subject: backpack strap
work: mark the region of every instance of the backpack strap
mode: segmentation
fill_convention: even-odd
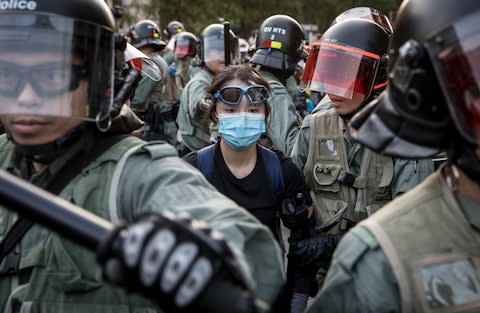
[[[285,187],[283,178],[283,174],[281,166],[280,161],[276,153],[269,149],[260,145],[258,145],[266,169],[267,177],[273,192],[277,196],[284,191]],[[201,149],[197,151],[197,169],[210,181],[213,176],[214,164],[215,144],[214,144]]]
[[[213,176],[214,160],[215,150],[216,144],[212,144],[197,151],[197,169],[206,177],[209,182]]]
[[[267,177],[269,181],[270,185],[276,196],[278,196],[285,190],[285,186],[283,177],[283,173],[280,161],[276,153],[273,151],[258,144],[264,163],[266,169]]]

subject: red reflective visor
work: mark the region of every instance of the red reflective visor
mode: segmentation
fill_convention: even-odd
[[[175,44],[174,52],[175,56],[180,58],[190,54],[193,52],[193,48],[189,41],[184,41],[178,42],[178,40]]]
[[[453,115],[453,119],[458,130],[466,139],[473,143],[480,144],[480,26],[478,22],[480,14],[478,13],[466,18],[444,32],[441,36],[446,36],[443,38],[450,38],[450,43],[447,43],[447,48],[438,49],[433,41],[428,45],[436,62],[433,62],[442,87],[444,94],[448,100],[448,104]]]
[[[309,89],[345,98],[352,99],[354,94],[360,94],[366,97],[369,95],[372,89],[380,57],[379,55],[363,50],[338,44],[326,42],[320,42],[315,44],[309,53],[302,80],[302,86]]]

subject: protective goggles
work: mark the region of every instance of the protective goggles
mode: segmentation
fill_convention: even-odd
[[[0,115],[36,115],[71,118],[93,121],[106,118],[109,114],[112,105],[114,92],[115,54],[115,36],[112,31],[101,26],[79,20],[38,12],[21,12],[23,13],[2,14],[0,21],[0,103]],[[79,94],[72,94],[72,90],[79,90]]]
[[[314,44],[309,53],[302,80],[302,87],[328,94],[334,95],[345,98],[352,99],[355,93],[368,97],[374,87],[375,76],[380,62],[380,55],[360,49],[335,43],[321,41]]]
[[[456,127],[463,137],[473,143],[480,144],[480,23],[478,23],[480,16],[480,12],[476,12],[462,19],[440,33],[435,35],[427,42],[426,47],[431,59],[444,95],[446,99]]]
[[[78,88],[79,84],[82,79],[87,79],[88,75],[87,70],[85,66],[59,63],[50,63],[31,66],[20,66],[12,63],[0,61],[0,95],[7,97],[18,97],[24,89],[28,82],[39,96],[50,97],[61,95],[74,90]]]
[[[238,105],[241,101],[243,95],[245,95],[250,105],[257,106],[262,104],[266,102],[269,97],[269,93],[267,88],[263,86],[257,85],[252,85],[247,87],[233,86],[227,86],[215,92],[213,96],[216,101],[220,100],[225,104],[229,105],[234,106]]]

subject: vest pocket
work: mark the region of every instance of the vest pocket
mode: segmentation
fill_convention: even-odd
[[[314,191],[336,192],[340,191],[340,184],[336,181],[339,175],[342,168],[337,165],[328,165],[316,163],[314,167],[313,173],[314,183]]]

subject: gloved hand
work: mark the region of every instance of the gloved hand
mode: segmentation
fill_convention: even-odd
[[[176,72],[176,67],[171,65],[168,67],[168,71],[171,76],[175,76]]]
[[[308,219],[308,207],[305,203],[305,198],[302,193],[298,193],[294,199],[287,198],[282,201],[281,208],[279,214],[285,227],[292,229],[299,228],[303,226]]]
[[[344,234],[337,234],[333,235],[329,234],[322,234],[302,240],[290,242],[289,251],[289,258],[291,257],[295,258],[296,262],[299,264],[309,264],[313,262],[317,262],[322,259],[330,259],[332,256],[335,249],[343,235]]]
[[[102,244],[98,252],[98,258],[103,267],[104,278],[110,282],[126,286],[134,291],[138,291],[156,301],[165,312],[200,312],[199,308],[205,305],[205,298],[209,299],[207,305],[218,305],[223,299],[211,302],[212,290],[207,290],[213,286],[220,286],[215,282],[225,282],[227,287],[235,286],[236,295],[226,298],[238,298],[238,286],[246,290],[237,268],[232,261],[232,255],[221,234],[208,228],[205,223],[193,221],[189,218],[177,218],[171,214],[166,215],[152,214],[143,217],[133,224],[126,228],[117,228],[106,242]],[[222,312],[225,308],[218,309],[210,308],[205,311]],[[218,297],[218,292],[223,293],[216,288],[214,297]]]

